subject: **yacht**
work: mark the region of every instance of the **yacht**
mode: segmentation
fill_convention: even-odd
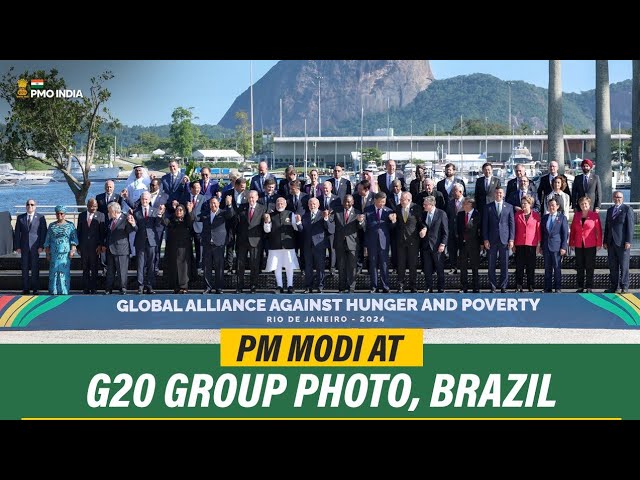
[[[118,179],[120,171],[119,167],[115,167],[111,164],[92,164],[89,173],[89,181],[99,181],[114,180]],[[76,179],[81,181],[83,174],[81,166],[84,162],[85,156],[76,157],[75,155],[72,155],[71,160],[71,169],[67,163],[67,168],[69,171]],[[64,176],[60,170],[55,170],[52,177],[57,181],[64,181]]]
[[[524,146],[524,142],[520,141],[517,146],[514,147],[511,155],[507,163],[507,176],[511,178],[515,177],[515,165],[523,165],[525,168],[525,175],[529,178],[533,178],[541,174],[541,167],[540,162],[534,160],[528,148]]]
[[[5,186],[12,183],[16,186],[40,186],[47,185],[52,180],[52,176],[47,174],[33,174],[25,173],[15,169],[11,163],[0,163],[0,176]]]
[[[370,161],[366,166],[365,170],[369,170],[374,175],[379,173],[379,169],[377,163],[374,161]]]

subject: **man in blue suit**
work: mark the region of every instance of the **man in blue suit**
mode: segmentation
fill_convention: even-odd
[[[549,213],[542,216],[541,223],[541,243],[537,250],[542,251],[544,258],[545,276],[544,283],[545,281],[544,293],[551,293],[554,289],[556,293],[561,293],[561,260],[567,251],[567,245],[569,234],[569,230],[567,218],[562,212],[558,211],[558,202],[554,199],[550,199],[548,202]]]
[[[164,212],[163,208],[158,209],[150,207],[150,193],[145,191],[141,195],[140,200],[140,204],[137,209],[133,211],[133,215],[137,228],[134,240],[134,246],[136,251],[137,265],[137,271],[138,293],[154,294],[153,288],[155,285],[155,272],[154,265],[158,244],[157,234],[156,231],[158,223],[161,223],[161,217]]]
[[[495,189],[495,201],[486,205],[482,215],[483,228],[482,228],[484,244],[485,249],[489,252],[488,258],[489,262],[488,269],[488,275],[492,293],[494,294],[499,285],[501,293],[506,293],[508,281],[508,251],[513,248],[515,235],[514,211],[513,206],[504,201],[504,188],[498,185]],[[499,255],[501,274],[499,283],[496,282],[496,262]]]
[[[396,214],[389,208],[385,206],[387,195],[382,192],[378,192],[374,198],[374,205],[366,208],[364,213],[365,219],[365,244],[367,248],[369,259],[369,269],[371,284],[371,293],[380,292],[378,281],[378,267],[380,270],[380,274],[383,293],[389,293],[388,272],[388,264],[391,235],[390,230],[393,224],[396,220]]]
[[[326,251],[330,246],[329,240],[331,234],[335,233],[335,222],[329,222],[329,210],[319,210],[320,204],[319,199],[314,197],[310,199],[308,203],[309,209],[302,217],[302,223],[297,227],[302,229],[303,241],[303,252],[305,259],[305,277],[306,289],[304,293],[311,293],[314,289],[319,293],[323,293],[324,283],[324,274]]]
[[[616,293],[620,287],[622,293],[628,293],[629,285],[629,274],[630,250],[634,232],[635,220],[633,211],[630,206],[623,204],[623,195],[621,191],[614,191],[613,198],[614,205],[607,210],[603,247],[608,250],[608,262],[610,270],[610,288],[604,291],[607,293]]]
[[[203,251],[203,259],[205,283],[205,288],[202,294],[210,294],[213,290],[217,294],[221,294],[224,283],[224,273],[225,247],[227,243],[227,229],[230,224],[229,220],[236,214],[232,205],[233,199],[232,195],[226,195],[225,200],[226,208],[220,210],[217,196],[212,197],[209,201],[210,209],[200,214],[198,221],[202,222],[202,231],[201,236]],[[215,269],[215,282],[213,281],[212,274],[212,269]],[[191,214],[195,218],[194,209]]]
[[[265,196],[264,182],[269,178],[273,179],[276,184],[276,190],[278,186],[278,181],[273,175],[268,172],[268,166],[266,161],[260,161],[258,168],[259,174],[252,177],[250,184],[249,190],[258,192],[259,199]]]
[[[26,203],[26,213],[17,216],[16,225],[14,236],[14,246],[15,250],[21,257],[23,288],[22,294],[28,295],[30,287],[34,295],[38,295],[39,281],[39,254],[43,251],[43,247],[47,231],[47,224],[44,216],[36,212],[36,201],[30,198]]]
[[[188,187],[189,179],[185,174],[181,172],[176,161],[171,161],[169,164],[169,168],[170,172],[164,175],[161,180],[162,190],[168,197],[166,205],[167,212],[171,215],[173,215],[176,205],[181,202],[185,195],[189,193]],[[174,201],[176,202],[174,206]]]

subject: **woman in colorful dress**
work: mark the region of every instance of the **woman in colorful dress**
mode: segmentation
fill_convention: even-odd
[[[50,224],[46,236],[44,244],[47,259],[50,263],[49,272],[49,283],[48,290],[51,295],[68,295],[70,291],[70,273],[71,259],[75,253],[78,243],[77,231],[73,224],[65,219],[66,210],[64,206],[55,206],[56,221]]]

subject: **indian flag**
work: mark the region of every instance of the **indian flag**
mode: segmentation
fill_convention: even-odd
[[[42,79],[32,79],[30,83],[32,89],[43,89],[44,85],[44,80]]]

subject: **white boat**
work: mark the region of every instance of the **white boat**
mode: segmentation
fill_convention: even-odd
[[[15,180],[15,186],[38,186],[47,185],[52,180],[52,176],[47,174],[33,174],[25,173],[15,169],[11,163],[2,163],[0,166],[0,176],[2,176],[5,181],[10,183]]]
[[[515,177],[515,168],[518,164],[524,166],[525,170],[525,174],[528,178],[532,178],[541,175],[541,167],[539,161],[534,161],[532,156],[528,148],[524,146],[524,142],[521,141],[514,147],[511,155],[507,163],[507,174],[509,178]]]
[[[118,179],[120,171],[119,167],[113,167],[112,164],[92,164],[89,173],[89,181],[99,181],[114,180]],[[84,162],[84,156],[77,157],[72,155],[71,160],[71,167],[69,171],[77,180],[81,181],[83,174],[81,166]],[[64,176],[60,170],[55,170],[52,177],[57,181],[64,181]]]
[[[411,162],[404,164],[403,171],[405,182],[409,182],[416,178],[416,165]]]
[[[12,187],[16,186],[17,182],[17,179],[13,178],[7,177],[4,175],[0,175],[0,187]]]
[[[379,173],[379,169],[377,163],[374,161],[369,161],[367,165],[365,169],[365,170],[369,170],[371,173],[375,175],[375,174]]]

